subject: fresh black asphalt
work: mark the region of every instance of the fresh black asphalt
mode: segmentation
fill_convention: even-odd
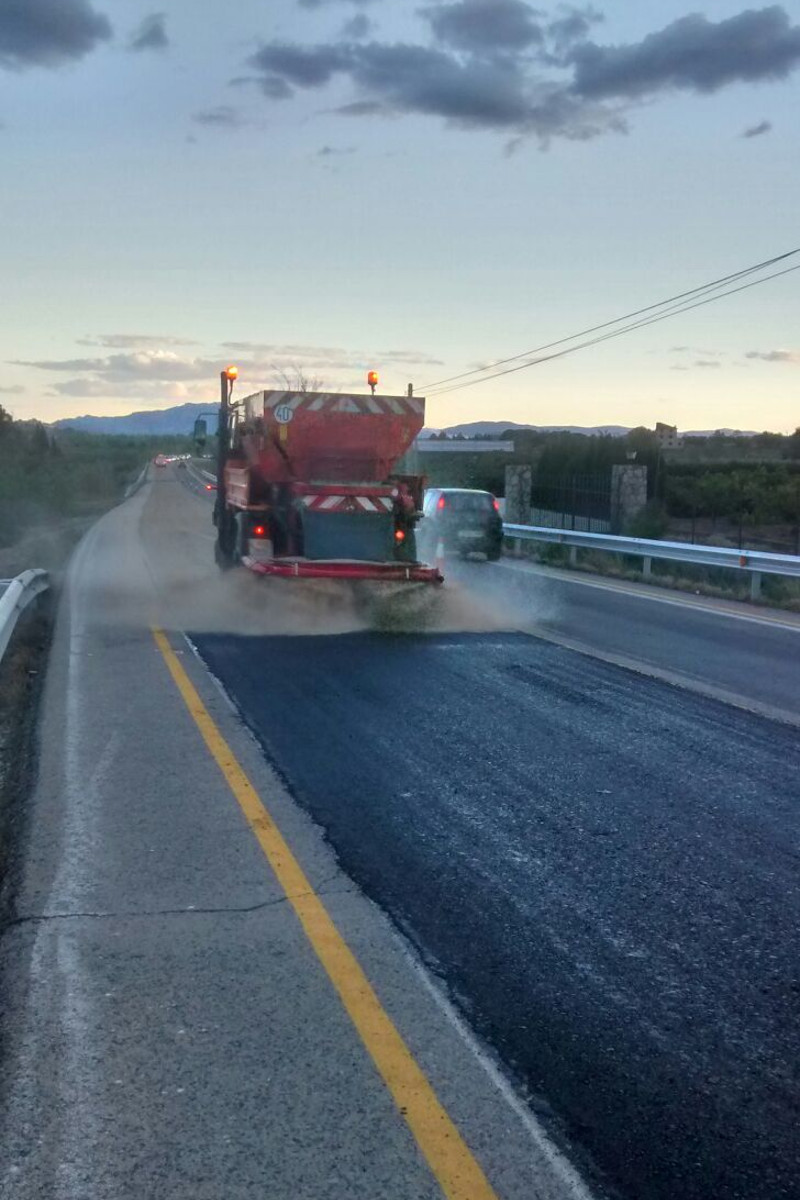
[[[800,1196],[798,1117],[800,754],[796,730],[522,634],[398,636],[365,633],[330,637],[192,636],[203,659],[223,684],[298,800],[323,827],[345,871],[405,930],[479,1033],[489,1042],[578,1160],[593,1164],[606,1188],[630,1200],[783,1200]]]

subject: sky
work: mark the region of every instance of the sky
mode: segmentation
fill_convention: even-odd
[[[380,391],[427,393],[427,424],[438,427],[480,419],[539,424],[677,424],[682,430],[728,427],[789,432],[800,424],[800,270],[569,356],[453,391],[434,387],[441,380],[527,351],[800,247],[800,0],[745,9],[740,0],[607,1],[594,7],[493,0],[393,4],[382,0],[161,0],[0,0],[0,256],[2,287],[0,403],[20,419],[115,414],[216,397],[221,366],[238,363],[241,394],[302,377],[322,389],[364,390],[367,368],[380,371]]]

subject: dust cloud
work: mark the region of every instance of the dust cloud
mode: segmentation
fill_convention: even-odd
[[[487,563],[445,563],[445,585],[352,583],[343,581],[279,579],[256,576],[242,567],[222,572],[214,562],[214,532],[209,499],[192,491],[190,485],[173,470],[155,475],[150,485],[100,522],[76,555],[76,582],[88,595],[96,620],[110,626],[155,624],[167,630],[259,636],[320,636],[375,630],[390,633],[497,632],[530,628],[542,615],[541,605],[532,610],[529,586],[517,595],[507,572]]]

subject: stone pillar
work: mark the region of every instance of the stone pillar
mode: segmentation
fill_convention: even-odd
[[[611,489],[611,523],[613,532],[622,532],[636,515],[647,505],[647,467],[638,465],[616,464],[612,466]]]
[[[504,519],[507,523],[526,525],[530,523],[530,503],[532,484],[532,467],[527,465],[514,465],[505,467],[505,512]]]

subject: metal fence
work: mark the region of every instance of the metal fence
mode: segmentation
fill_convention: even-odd
[[[608,532],[611,527],[611,480],[610,473],[599,475],[572,474],[553,478],[534,476],[531,497],[531,524],[535,526],[598,533]]]

